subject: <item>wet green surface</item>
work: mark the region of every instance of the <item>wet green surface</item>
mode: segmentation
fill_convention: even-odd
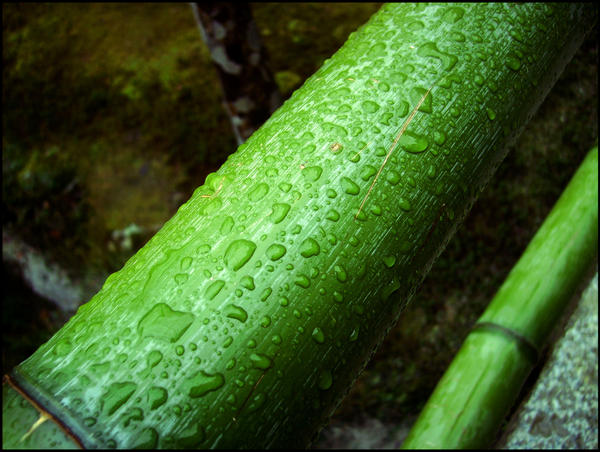
[[[235,150],[235,141],[219,99],[218,83],[188,4],[3,4],[3,226],[17,231],[22,238],[68,268],[117,270],[190,195],[193,190]],[[339,409],[334,421],[355,419],[362,412],[389,422],[419,410],[455,353],[473,321],[480,315],[597,137],[597,42],[593,31],[500,168],[463,225],[431,271],[422,288]],[[343,43],[348,33],[367,20],[377,5],[355,4],[253,4],[255,18],[270,55],[273,69],[285,92],[295,88]],[[4,336],[3,363],[17,363],[31,352],[8,345],[35,342],[41,326],[11,307],[12,329]],[[149,231],[138,236],[131,249],[122,248],[110,233],[133,223]]]

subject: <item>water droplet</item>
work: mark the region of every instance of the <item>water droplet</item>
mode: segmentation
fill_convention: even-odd
[[[448,53],[442,52],[439,50],[434,42],[429,42],[420,46],[418,50],[417,49],[417,54],[422,57],[434,57],[440,60],[442,63],[444,70],[448,71],[452,69],[455,65],[458,60],[456,56]],[[428,110],[431,112],[431,109]]]
[[[290,209],[290,205],[285,203],[275,203],[272,207],[272,211],[269,217],[271,221],[275,224],[280,223],[287,215]]]
[[[154,386],[149,389],[147,396],[147,401],[150,407],[150,410],[153,410],[164,404],[168,398],[168,393],[166,389],[162,387],[158,386]]]
[[[223,221],[220,228],[220,233],[224,235],[229,233],[232,229],[234,225],[234,221],[232,217],[230,216],[226,216]]]
[[[367,100],[362,102],[361,107],[364,112],[369,113],[373,113],[377,111],[380,107],[377,103]]]
[[[180,263],[180,269],[183,271],[187,270],[191,265],[193,260],[191,257],[183,257]]]
[[[271,318],[267,315],[265,315],[261,320],[260,325],[265,328],[269,326],[270,326],[271,322]]]
[[[226,317],[234,319],[239,321],[243,323],[247,320],[248,316],[247,312],[242,308],[234,304],[230,304],[225,307],[223,311]]]
[[[265,370],[271,367],[272,365],[272,360],[268,357],[266,355],[260,354],[254,354],[254,353],[250,355],[250,359],[252,363],[252,366],[256,368]]]
[[[178,345],[175,350],[177,355],[180,356],[182,356],[183,355],[185,351],[183,346],[182,345]]]
[[[281,182],[278,186],[280,189],[281,190],[286,193],[292,188],[292,185],[286,182]]]
[[[316,327],[315,327],[312,333],[312,337],[314,341],[320,344],[322,344],[325,342],[325,338],[324,334],[320,328]]]
[[[260,299],[261,301],[265,302],[270,295],[271,295],[272,291],[272,289],[270,288],[266,288],[261,292]]]
[[[306,258],[318,255],[320,252],[320,247],[317,241],[309,237],[309,238],[305,239],[300,246],[300,252],[302,256]]]
[[[283,245],[277,244],[273,244],[268,247],[266,251],[266,255],[273,261],[276,261],[285,255],[287,251],[285,247]]]
[[[490,120],[494,120],[496,117],[496,113],[490,108],[486,108],[486,111],[487,115]]]
[[[102,410],[106,412],[110,416],[128,400],[137,388],[137,384],[130,382],[120,382],[118,383],[112,383],[101,397],[101,402]]]
[[[263,198],[268,192],[269,190],[269,186],[265,183],[259,183],[248,193],[248,197],[251,202],[256,202]]]
[[[411,209],[411,205],[409,201],[404,198],[400,197],[398,201],[398,204],[402,210],[406,211],[410,211]]]
[[[521,66],[521,61],[520,63],[519,59],[514,56],[508,55],[505,61],[506,66],[510,68],[510,69],[514,71],[518,71],[519,70]]]
[[[271,339],[272,343],[276,345],[280,345],[282,343],[282,339],[281,336],[277,335],[274,335]]]
[[[226,348],[228,348],[233,342],[233,338],[232,336],[228,336],[223,343],[223,347]]]
[[[421,135],[407,131],[405,131],[398,141],[401,146],[408,152],[413,153],[419,153],[424,151],[428,148],[429,144],[427,138]]]
[[[68,354],[72,349],[72,345],[70,341],[65,339],[63,339],[56,344],[52,352],[58,356],[64,356]]]
[[[344,299],[343,294],[337,291],[334,291],[333,294],[333,298],[336,303],[342,303]]]
[[[449,7],[451,8],[447,8],[442,17],[442,20],[450,24],[456,23],[458,21],[464,16],[465,11],[463,8],[459,7]]]
[[[250,276],[245,276],[241,278],[240,283],[242,286],[243,287],[249,290],[254,290],[255,288],[255,286],[253,278]]]
[[[196,398],[201,397],[211,391],[215,391],[224,385],[225,380],[222,374],[218,373],[212,375],[203,371],[199,371],[186,380],[184,384],[184,387],[188,392],[189,397]]]
[[[176,284],[180,285],[186,283],[189,277],[188,274],[184,273],[179,273],[181,274],[176,274],[174,278],[176,283]]]
[[[294,281],[295,284],[303,288],[308,288],[310,285],[310,281],[308,277],[302,274],[298,274],[300,275],[297,275]]]
[[[224,261],[226,265],[236,271],[245,265],[252,256],[256,248],[256,244],[251,241],[243,239],[239,239],[230,243],[224,255]]]
[[[289,300],[285,297],[281,297],[279,300],[280,305],[284,307],[285,307],[289,305]]]
[[[386,180],[392,185],[396,185],[399,183],[400,179],[400,175],[397,171],[393,170],[391,170],[387,173],[386,178]]]
[[[356,341],[358,337],[359,333],[359,326],[358,326],[354,328],[349,337],[349,341],[352,342]]]
[[[155,337],[167,340],[171,342],[176,342],[188,328],[195,318],[194,314],[172,310],[169,306],[164,303],[157,303],[140,321],[138,325],[138,333],[143,337]]]
[[[146,450],[155,449],[157,445],[159,436],[155,429],[148,427],[150,428],[146,428],[136,435],[134,444],[128,447],[132,449],[139,449]]]
[[[410,92],[410,98],[413,105],[421,104],[417,110],[426,113],[432,113],[432,95],[430,91],[428,94],[426,89],[419,87],[414,87]]]
[[[393,256],[387,256],[383,258],[383,261],[386,267],[390,268],[393,267],[396,261],[396,258]]]
[[[331,209],[327,212],[326,216],[326,220],[327,219],[334,222],[339,220],[340,216],[340,215],[335,209]]]
[[[332,199],[336,197],[337,196],[337,192],[334,190],[330,188],[328,190],[327,188],[326,195],[327,197]]]
[[[234,368],[236,364],[236,360],[235,358],[231,358],[227,363],[225,368],[228,370],[230,370]]]
[[[346,271],[343,266],[337,264],[334,268],[337,280],[343,283],[347,281],[347,275]]]
[[[346,176],[342,177],[340,182],[343,190],[344,190],[344,192],[351,195],[355,195],[359,194],[360,190],[359,186]]]
[[[311,167],[305,167],[302,171],[303,176],[308,180],[313,182],[317,181],[320,177],[322,173],[322,168],[318,166],[313,166]]]
[[[374,166],[370,165],[365,165],[362,170],[360,176],[363,181],[368,181],[372,176],[376,174],[377,170]]]
[[[208,286],[205,292],[206,297],[210,300],[214,299],[222,289],[225,285],[225,281],[221,280],[217,280]]]
[[[325,390],[329,389],[332,385],[333,380],[331,371],[327,370],[323,370],[320,374],[318,380],[318,385],[319,389],[324,390]]]

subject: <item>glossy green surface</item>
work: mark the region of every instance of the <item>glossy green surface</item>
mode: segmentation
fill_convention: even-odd
[[[60,449],[79,449],[76,443],[63,432],[54,422],[47,420],[41,424],[28,435],[26,434],[41,416],[38,410],[29,402],[7,384],[3,384],[2,391],[3,408],[5,413],[11,413],[2,417],[2,427],[3,449],[47,449],[51,448]]]
[[[492,322],[523,336],[540,349],[597,255],[598,235],[598,147],[591,150],[518,262],[478,322]],[[516,400],[520,390],[534,364],[519,346],[518,341],[500,332],[487,329],[477,329],[470,333],[457,355],[437,386],[404,443],[403,448],[411,449],[432,448],[440,449],[457,448],[480,448],[489,446],[507,413]]]
[[[589,24],[580,5],[456,5],[394,4],[385,6],[303,85],[192,197],[162,229],[49,341],[14,371],[19,382],[61,415],[87,447],[220,447],[303,447],[326,420],[392,324],[503,157],[506,146],[533,113],[580,42]]]

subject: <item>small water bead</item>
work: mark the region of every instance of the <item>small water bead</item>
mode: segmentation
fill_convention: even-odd
[[[374,166],[370,165],[365,165],[361,171],[360,176],[363,181],[367,181],[373,176],[377,173],[377,170]]]
[[[279,300],[280,305],[283,307],[285,307],[289,305],[289,301],[288,298],[284,297],[281,297]]]
[[[184,257],[180,262],[180,269],[183,271],[187,270],[191,265],[193,260],[191,257]]]
[[[347,282],[347,273],[343,266],[341,265],[337,265],[333,267],[336,275],[337,280],[343,283]]]
[[[256,202],[260,200],[267,194],[269,190],[269,186],[265,183],[258,183],[258,184],[254,186],[252,190],[248,193],[248,197],[251,202]]]
[[[233,342],[233,337],[231,336],[227,336],[223,343],[223,347],[226,348],[228,348]]]
[[[280,345],[282,343],[282,339],[280,335],[275,335],[271,337],[271,342],[276,345]]]
[[[327,197],[332,199],[336,197],[337,197],[337,192],[334,190],[330,188],[328,190],[327,188],[326,195]]]
[[[183,346],[182,345],[178,345],[175,350],[175,351],[178,356],[182,356],[184,354],[185,350]]]
[[[488,107],[487,109],[486,107],[486,113],[488,117],[490,120],[494,120],[496,118],[496,114],[495,111]]]
[[[412,153],[420,153],[424,151],[429,147],[429,143],[426,137],[418,134],[407,131],[405,131],[398,141],[399,145],[406,151]]]

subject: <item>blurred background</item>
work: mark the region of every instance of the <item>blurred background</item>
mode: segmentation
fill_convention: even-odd
[[[117,270],[178,210],[209,172],[215,171],[238,146],[222,102],[223,93],[207,47],[203,42],[189,4],[131,3],[74,3],[36,4],[3,3],[2,225],[3,237],[2,369],[4,373],[29,356],[73,314],[76,307],[98,291],[107,275]],[[597,77],[598,45],[596,28],[583,44],[474,207],[470,215],[432,269],[426,281],[333,417],[330,428],[347,424],[391,425],[416,416],[467,334],[536,231],[597,137],[598,109]],[[347,36],[378,10],[382,3],[255,3],[250,6],[275,79],[284,100],[345,42]],[[331,446],[325,434],[319,445]]]

